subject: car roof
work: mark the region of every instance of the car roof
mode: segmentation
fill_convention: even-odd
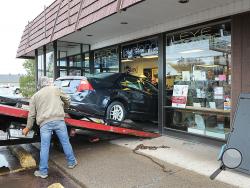
[[[112,72],[102,72],[104,73],[99,73],[90,75],[87,77],[94,78],[99,78],[103,79],[107,78],[120,76],[122,73]]]
[[[56,79],[57,80],[66,80],[68,79],[73,80],[77,80],[86,79],[86,77],[84,76],[63,76]]]
[[[78,80],[90,78],[108,79],[112,79],[113,77],[113,79],[117,78],[122,75],[128,75],[130,76],[139,78],[139,77],[134,75],[125,73],[109,72],[105,72],[101,73],[93,74],[86,76],[63,76],[56,79],[56,81],[59,80]]]

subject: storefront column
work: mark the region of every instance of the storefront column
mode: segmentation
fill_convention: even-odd
[[[242,93],[249,93],[250,91],[250,85],[249,83],[250,79],[250,75],[249,73],[250,69],[250,65],[249,61],[250,57],[250,27],[249,20],[250,12],[246,12],[248,13],[239,14],[234,16],[232,16],[232,101],[231,122],[232,122],[237,106],[238,96]]]
[[[59,77],[59,73],[57,69],[57,41],[55,41],[53,42],[54,56],[54,80],[58,78]]]
[[[122,72],[122,64],[121,60],[122,56],[121,49],[121,45],[118,45],[118,58],[119,68],[119,72]]]
[[[94,74],[94,51],[90,51],[89,49],[89,62],[90,70],[90,74]]]
[[[35,83],[37,87],[38,84],[38,49],[35,49]]]
[[[166,88],[166,56],[165,43],[166,39],[165,34],[161,33],[163,34],[159,34],[158,39],[159,50],[158,55],[159,53],[158,68],[158,125],[159,133],[162,134],[163,134],[164,127],[165,123],[165,111],[164,107],[166,103],[166,98],[165,94]]]
[[[83,67],[85,67],[85,53],[83,53],[83,44],[80,44],[80,48],[81,60],[81,76],[85,75],[84,74]]]

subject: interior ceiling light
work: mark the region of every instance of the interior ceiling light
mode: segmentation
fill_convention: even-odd
[[[147,59],[152,58],[158,58],[158,55],[152,55],[148,56],[143,56],[143,58],[149,58]]]
[[[193,50],[189,50],[180,52],[180,53],[185,54],[193,53],[205,51],[203,50],[199,49],[195,49]]]
[[[134,60],[128,59],[123,59],[122,62],[130,62]]]
[[[90,37],[94,35],[89,34],[85,35],[89,37]]]
[[[120,24],[124,25],[128,24],[128,22],[121,22]]]
[[[210,68],[220,66],[218,65],[195,65],[201,67]]]
[[[180,0],[177,2],[184,4],[189,2],[189,0]]]

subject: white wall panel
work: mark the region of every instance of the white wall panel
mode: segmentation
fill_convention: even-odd
[[[184,17],[174,20],[168,22],[163,24],[155,25],[152,27],[137,31],[138,32],[129,33],[125,35],[117,37],[96,43],[95,43],[91,45],[91,49],[96,49],[128,41],[147,36],[163,32],[188,26],[220,18],[244,12],[250,11],[250,0],[235,0],[233,3],[227,4],[213,8],[187,15]]]

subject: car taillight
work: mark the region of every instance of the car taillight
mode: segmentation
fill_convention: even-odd
[[[81,80],[80,84],[77,89],[78,93],[79,92],[86,90],[90,90],[93,91],[94,90],[91,84],[86,80]]]

